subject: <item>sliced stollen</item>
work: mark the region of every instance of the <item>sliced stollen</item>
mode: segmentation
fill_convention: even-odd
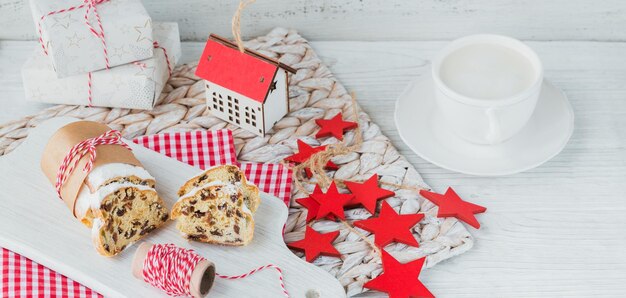
[[[244,196],[240,188],[236,184],[217,180],[213,180],[202,185],[194,187],[182,195],[174,205],[170,217],[177,220],[176,227],[189,239],[203,242],[236,246],[246,245],[252,240],[254,232],[254,220],[251,212],[244,201]]]
[[[92,229],[92,239],[97,250],[101,255],[108,256],[116,255],[129,245],[161,226],[168,220],[169,214],[162,200],[154,189],[155,179],[143,168],[129,164],[113,163],[94,168],[87,177],[79,193],[76,204],[76,216],[83,224]]]
[[[259,190],[257,186],[248,182],[244,174],[237,166],[231,165],[223,165],[210,168],[189,180],[179,189],[178,194],[181,197],[190,192],[194,188],[212,181],[220,181],[233,184],[239,188],[243,194],[244,200],[249,210],[253,213],[255,213],[260,203],[260,199]]]

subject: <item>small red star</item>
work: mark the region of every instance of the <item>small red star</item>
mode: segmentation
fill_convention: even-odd
[[[351,192],[355,196],[348,204],[349,206],[358,205],[362,206],[372,214],[375,213],[377,201],[383,199],[394,196],[395,194],[394,192],[378,187],[378,175],[375,174],[363,183],[359,183],[347,181],[343,182],[346,186]]]
[[[308,223],[314,219],[316,218],[319,208],[319,204],[315,199],[310,196],[309,197],[297,199],[296,200],[297,203],[303,206],[307,209],[307,212],[306,223]],[[322,194],[322,192],[321,188],[317,185],[316,184],[313,194]]]
[[[314,154],[322,151],[326,150],[326,146],[313,147],[302,141],[298,139],[297,143],[299,152],[285,158],[285,160],[298,164],[305,162]],[[329,170],[337,170],[338,166],[331,161],[328,161],[325,168]],[[308,177],[312,177],[312,173],[310,169],[306,168],[305,170]]]
[[[419,247],[418,243],[411,231],[411,228],[424,218],[424,214],[415,214],[399,215],[387,202],[383,202],[380,214],[375,218],[371,218],[354,222],[353,225],[368,231],[375,235],[375,244],[382,248],[394,241],[417,247]]]
[[[307,225],[304,239],[287,244],[289,247],[305,251],[306,261],[311,262],[321,255],[340,257],[341,255],[331,243],[339,236],[339,231],[336,231],[322,234]]]
[[[338,190],[334,181],[330,185],[325,193],[314,193],[310,196],[315,199],[320,205],[318,211],[316,219],[321,219],[325,217],[334,216],[341,219],[345,219],[344,209],[343,209],[347,202],[349,202],[354,196],[350,194],[340,194]]]
[[[449,187],[443,195],[425,190],[420,190],[421,195],[435,204],[439,207],[437,217],[454,217],[465,222],[476,229],[480,229],[480,224],[477,220],[474,215],[485,212],[487,208],[462,200],[453,189]]]
[[[364,284],[364,287],[370,289],[387,293],[390,298],[435,297],[422,283],[419,278],[425,260],[425,256],[419,259],[405,264],[400,263],[387,252],[382,249],[382,257],[383,273],[374,279]]]
[[[345,131],[351,129],[355,128],[359,125],[355,122],[343,121],[341,112],[330,119],[315,119],[316,123],[320,126],[320,129],[316,135],[316,138],[331,136],[331,135],[338,139],[338,140],[342,140]]]

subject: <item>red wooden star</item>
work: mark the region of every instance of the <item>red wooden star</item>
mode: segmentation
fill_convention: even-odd
[[[355,122],[343,121],[341,112],[330,119],[315,119],[316,123],[320,126],[320,130],[316,133],[316,138],[331,136],[331,135],[338,139],[338,140],[342,140],[345,131],[351,129],[355,128],[359,125]]]
[[[339,236],[339,231],[336,231],[322,234],[307,225],[304,239],[287,244],[289,247],[305,251],[306,261],[311,262],[319,256],[322,255],[340,257],[341,255],[331,243]]]
[[[347,181],[343,182],[355,197],[349,202],[348,201],[348,206],[361,205],[372,214],[374,214],[376,210],[377,200],[383,199],[394,196],[396,194],[394,192],[378,187],[378,175],[375,174],[363,183],[359,183]]]
[[[319,204],[315,199],[310,196],[309,197],[297,199],[296,200],[297,203],[303,206],[307,209],[307,212],[306,223],[308,223],[314,219],[316,218],[319,208]],[[321,194],[322,192],[321,188],[317,185],[316,185],[314,190],[313,193],[316,194]]]
[[[463,200],[459,197],[453,189],[449,187],[443,195],[425,190],[420,190],[421,195],[435,204],[439,207],[437,217],[455,217],[460,220],[465,222],[473,227],[477,229],[480,228],[480,224],[474,215],[475,214],[486,212],[486,208]]]
[[[370,289],[387,293],[390,298],[432,297],[434,296],[422,283],[419,278],[423,265],[425,261],[425,257],[403,264],[398,261],[386,251],[382,250],[382,255],[383,273],[374,279],[364,284],[364,287]]]
[[[338,190],[334,181],[330,185],[325,193],[314,193],[310,196],[315,199],[320,205],[318,211],[316,219],[321,219],[325,217],[334,216],[341,219],[345,219],[344,209],[343,209],[347,202],[348,202],[353,198],[353,194],[340,194]]]
[[[387,202],[383,202],[381,211],[378,217],[364,220],[356,221],[353,224],[358,227],[375,234],[375,244],[382,248],[394,241],[417,247],[419,247],[418,243],[411,231],[411,228],[424,218],[424,214],[415,214],[399,215]]]
[[[285,160],[298,164],[305,162],[314,154],[322,151],[326,150],[326,146],[313,147],[302,141],[298,139],[297,143],[299,152],[285,158]],[[338,166],[331,161],[328,161],[324,168],[331,170],[337,170]],[[308,177],[312,177],[312,173],[310,169],[306,168],[305,170]]]

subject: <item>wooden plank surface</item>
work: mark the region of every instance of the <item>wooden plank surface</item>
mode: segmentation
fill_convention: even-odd
[[[479,216],[483,226],[480,231],[470,230],[476,237],[476,245],[472,250],[424,272],[423,280],[435,294],[441,297],[514,297],[545,296],[613,297],[626,295],[626,153],[626,42],[529,42],[542,59],[546,70],[546,77],[568,94],[576,115],[576,128],[571,141],[562,153],[541,167],[521,174],[496,178],[479,178],[450,172],[429,164],[408,150],[400,140],[393,124],[393,112],[395,99],[409,81],[427,75],[429,60],[445,43],[437,41],[419,42],[347,42],[312,42],[313,46],[349,90],[356,92],[358,100],[399,150],[422,174],[425,180],[438,191],[452,185],[461,196],[488,207],[488,212]],[[37,111],[41,107],[23,101],[19,68],[36,43],[3,41],[0,47],[0,123]],[[183,48],[183,61],[192,61],[199,55],[202,43],[184,43]]]
[[[459,0],[422,0],[418,1],[396,0],[312,0],[259,0],[246,10],[242,19],[242,33],[247,37],[262,35],[275,26],[297,28],[310,40],[446,40],[470,34],[488,32],[505,34],[523,39],[546,40],[583,40],[626,41],[626,17],[626,2],[621,0],[605,0],[601,1],[585,0],[504,0],[500,1],[486,0],[463,1]],[[231,36],[230,23],[238,1],[234,0],[189,0],[183,1],[161,0],[143,0],[145,6],[155,21],[175,21],[179,23],[183,40],[203,41],[210,32]],[[28,6],[28,0],[0,0],[0,39],[35,39],[34,24]]]

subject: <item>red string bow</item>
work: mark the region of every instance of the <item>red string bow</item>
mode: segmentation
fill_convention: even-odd
[[[79,162],[85,155],[89,154],[89,159],[84,168],[83,169],[84,172],[91,172],[96,156],[96,146],[101,145],[120,145],[130,150],[131,149],[126,143],[122,141],[120,132],[116,130],[110,130],[99,136],[82,141],[71,148],[70,150],[63,160],[58,170],[56,180],[55,187],[58,195],[61,197],[61,189],[63,185],[77,166]]]

